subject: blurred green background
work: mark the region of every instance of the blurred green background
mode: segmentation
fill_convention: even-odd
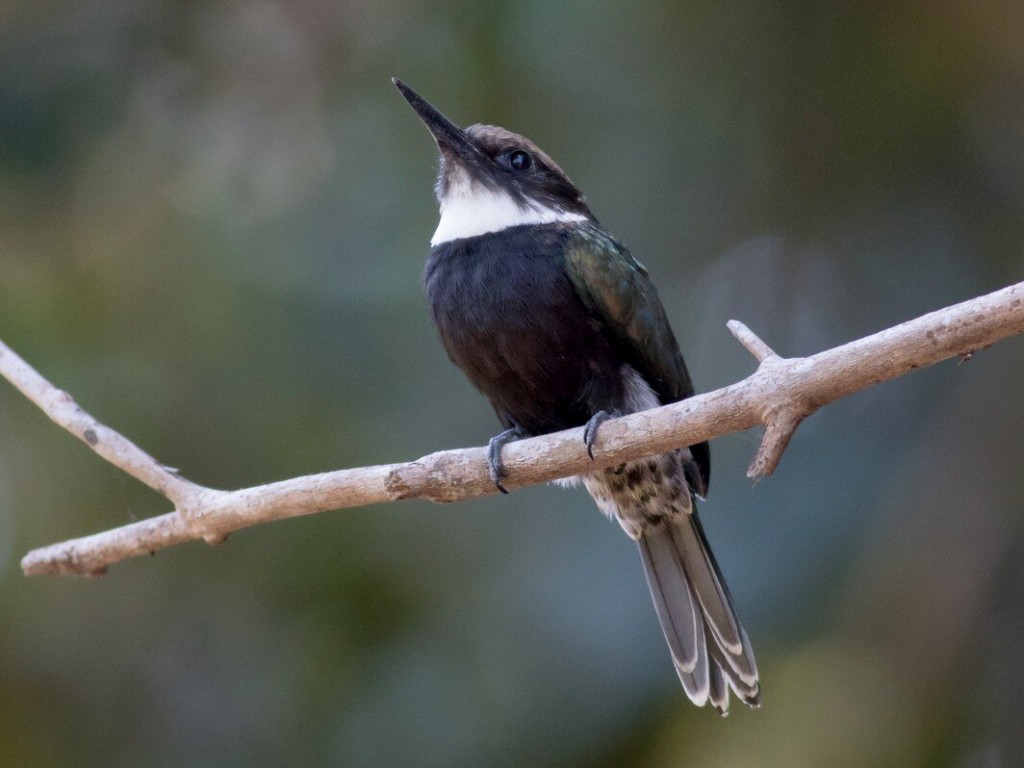
[[[585,191],[595,213],[652,270],[700,390],[726,385],[752,372],[754,362],[725,331],[728,318],[742,319],[784,355],[808,354],[1020,279],[1024,259],[1024,4],[1000,1],[899,3],[713,2],[186,2],[86,0],[0,4],[0,336],[90,411],[193,480],[226,489],[341,467],[410,459],[438,449],[481,444],[499,428],[486,403],[448,362],[427,317],[418,278],[436,220],[433,143],[388,79],[397,74],[460,123],[493,122],[532,137]],[[578,492],[545,487],[448,507],[413,502],[321,515],[240,532],[220,547],[191,544],[116,566],[104,580],[23,579],[17,562],[27,549],[167,511],[166,504],[57,428],[5,382],[0,392],[0,765],[212,766],[1015,766],[1024,764],[1024,503],[1024,340],[1013,338],[961,365],[949,362],[831,405],[802,426],[775,476],[753,487],[743,473],[759,439],[753,432],[716,440],[706,527],[755,644],[763,674],[764,708],[721,718],[687,703],[671,667],[633,545]]]

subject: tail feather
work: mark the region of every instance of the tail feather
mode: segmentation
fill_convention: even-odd
[[[728,688],[751,707],[759,705],[759,690],[756,664],[748,638],[737,617],[730,597],[694,510],[689,514],[662,517],[646,527],[638,541],[645,572],[658,616],[678,673],[687,694],[694,703],[701,706],[709,701],[724,715],[728,710]]]
[[[718,661],[712,657],[712,659],[709,664],[709,699],[713,707],[723,715],[728,714],[729,692],[728,684]]]
[[[702,706],[707,703],[710,693],[709,667],[706,661],[706,657],[703,652],[704,661],[698,664],[693,673],[685,673],[676,667],[677,674],[687,695],[694,704]]]
[[[681,675],[691,673],[696,668],[705,645],[704,627],[680,558],[680,554],[670,537],[657,535],[644,535],[638,541],[645,573],[658,617],[664,630],[675,664]]]
[[[731,606],[731,601],[714,562],[698,519],[694,513],[687,516],[687,520],[665,525],[680,554],[682,564],[694,592],[700,603],[705,622],[720,646],[734,656],[742,654],[742,641],[737,620]]]

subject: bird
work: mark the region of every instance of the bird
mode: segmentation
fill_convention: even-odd
[[[658,294],[646,268],[595,218],[581,192],[554,160],[529,139],[497,126],[479,123],[461,129],[399,79],[391,79],[431,134],[441,155],[435,189],[440,214],[422,276],[431,315],[447,355],[489,401],[504,429],[487,444],[491,480],[505,493],[502,447],[511,441],[584,425],[583,440],[591,459],[601,424],[606,420],[681,400],[694,394],[693,384]],[[739,700],[752,707],[760,706],[760,685],[754,653],[697,515],[696,500],[707,495],[710,473],[710,447],[705,442],[570,478],[564,484],[582,483],[604,515],[618,522],[638,547],[654,606],[683,690],[694,704],[728,713],[730,688]]]

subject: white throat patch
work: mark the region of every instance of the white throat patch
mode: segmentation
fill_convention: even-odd
[[[439,224],[430,242],[432,247],[458,239],[473,237],[520,225],[559,222],[585,222],[585,217],[576,213],[570,213],[534,203],[522,206],[509,195],[478,184],[453,181],[440,205],[440,219]]]

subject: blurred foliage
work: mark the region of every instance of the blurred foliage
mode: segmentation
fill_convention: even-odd
[[[1024,220],[1024,5],[1006,2],[816,3],[598,2],[135,2],[85,0],[0,6],[0,336],[92,412],[198,482],[229,488],[344,466],[403,460],[446,447],[480,444],[499,427],[484,402],[448,363],[425,314],[418,277],[434,222],[434,146],[387,78],[399,74],[458,122],[490,121],[527,134],[553,155],[587,193],[593,209],[653,272],[701,389],[732,383],[754,367],[723,326],[738,316],[784,354],[807,354],[1021,278]],[[545,487],[446,508],[414,503],[318,516],[238,533],[223,547],[187,546],[118,566],[103,580],[22,579],[16,561],[27,549],[167,510],[165,504],[64,435],[10,387],[0,388],[0,765],[671,766],[1011,766],[1024,764],[1020,701],[1024,647],[1023,342],[1014,338],[958,366],[950,362],[834,404],[802,427],[775,477],[752,488],[743,473],[758,436],[718,439],[706,526],[753,638],[763,670],[764,708],[721,719],[687,704],[672,670],[631,544],[582,495]]]

